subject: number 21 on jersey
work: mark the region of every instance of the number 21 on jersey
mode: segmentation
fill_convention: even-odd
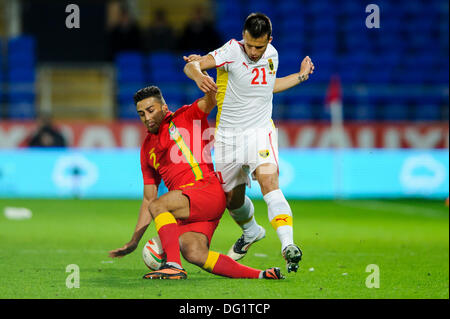
[[[253,85],[257,85],[262,84],[260,85],[265,85],[267,84],[266,77],[266,71],[264,67],[260,67],[262,68],[255,68],[252,70],[252,74],[254,74],[253,80],[252,80],[251,84]],[[262,82],[260,82],[261,80],[262,77]],[[260,75],[261,72],[261,77]]]

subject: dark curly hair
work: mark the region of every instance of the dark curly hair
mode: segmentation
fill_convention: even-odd
[[[163,104],[165,104],[165,101],[162,95],[162,93],[160,89],[156,86],[148,86],[137,91],[134,95],[134,100],[135,104],[147,98],[153,97],[157,99]]]

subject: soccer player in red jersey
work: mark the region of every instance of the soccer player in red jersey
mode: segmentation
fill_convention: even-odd
[[[109,252],[110,257],[121,257],[134,251],[148,226],[153,219],[166,256],[166,264],[158,270],[144,275],[144,279],[187,279],[187,274],[181,263],[180,252],[187,261],[200,267],[213,274],[234,278],[250,278],[283,279],[279,268],[270,268],[263,271],[242,265],[225,255],[209,250],[212,236],[226,207],[226,199],[220,183],[214,171],[209,147],[213,131],[208,135],[209,124],[206,117],[216,105],[215,86],[212,84],[212,91],[190,105],[186,105],[174,112],[170,112],[159,88],[155,86],[146,87],[138,91],[134,97],[139,117],[148,130],[148,134],[141,148],[141,166],[144,183],[144,195],[137,224],[131,240],[121,248]],[[162,178],[169,191],[157,199],[158,186]]]

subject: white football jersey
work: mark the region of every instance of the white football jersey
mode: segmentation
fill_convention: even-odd
[[[264,54],[257,62],[253,62],[247,55],[244,50],[243,40],[239,41],[232,39],[220,48],[209,53],[214,57],[216,63],[217,75],[216,83],[218,87],[217,100],[218,111],[216,121],[216,133],[220,133],[232,129],[244,130],[253,128],[266,127],[271,124],[273,92],[278,66],[278,51],[269,43]]]

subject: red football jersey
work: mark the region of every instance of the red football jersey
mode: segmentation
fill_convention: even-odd
[[[206,117],[209,115],[198,108],[197,100],[193,104],[184,106],[174,112],[168,112],[161,123],[157,134],[148,133],[141,148],[141,168],[145,185],[153,184],[158,185],[162,179],[169,190],[174,190],[204,178],[214,175],[214,168],[211,158],[212,137],[214,132],[210,127]]]

